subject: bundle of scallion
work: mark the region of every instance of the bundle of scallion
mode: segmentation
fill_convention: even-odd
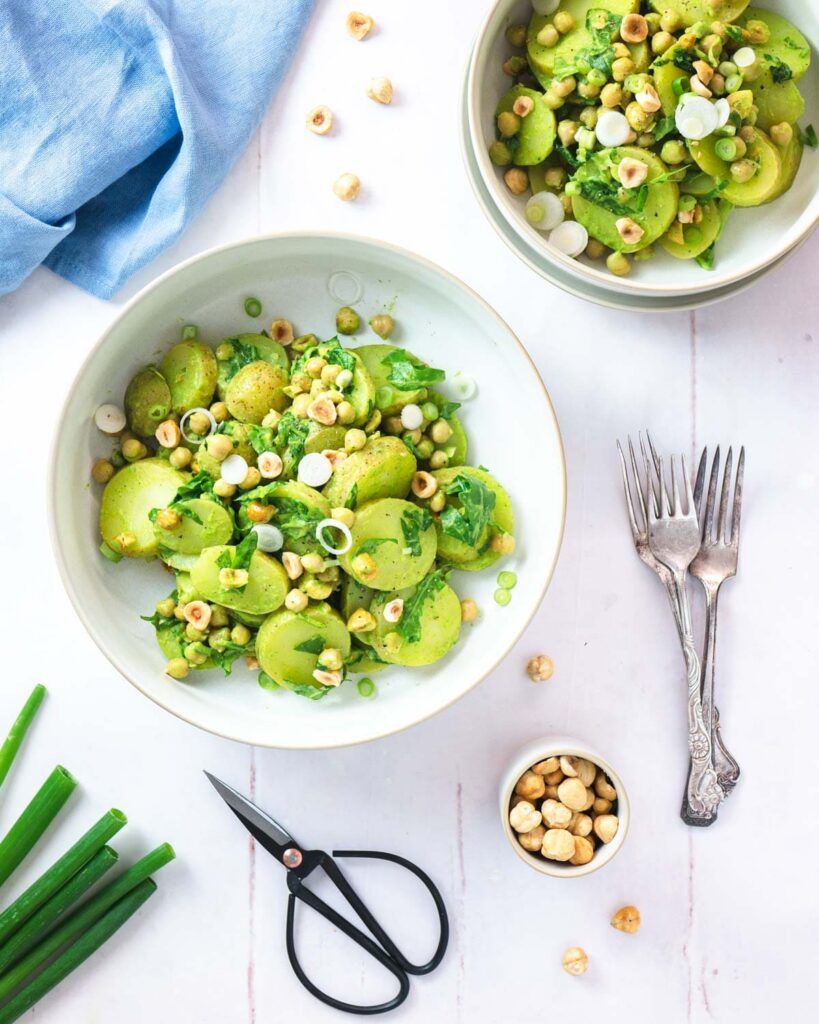
[[[157,888],[150,876],[176,856],[171,846],[163,843],[76,907],[76,903],[117,861],[118,855],[107,843],[128,821],[123,813],[113,808],[80,837],[49,869],[0,914],[0,1024],[11,1024],[90,956],[133,915]],[[0,886],[6,881],[35,845],[76,787],[76,781],[63,767],[57,766],[0,843]],[[0,750],[0,786],[5,778],[46,692],[40,685],[31,694]]]

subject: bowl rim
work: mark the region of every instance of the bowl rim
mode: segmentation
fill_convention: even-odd
[[[488,302],[460,278],[428,258],[403,247],[370,236],[345,232],[309,230],[285,230],[246,237],[204,250],[176,264],[149,282],[130,299],[110,322],[82,360],[67,389],[56,420],[49,451],[46,490],[48,531],[61,580],[74,610],[91,639],[113,667],[144,696],[176,718],[211,734],[243,744],[272,749],[309,751],[350,747],[382,739],[404,731],[433,717],[456,703],[474,689],[500,665],[520,639],[541,606],[552,579],[563,546],[567,508],[567,468],[563,438],[551,396],[535,363],[523,343],[511,327]],[[257,243],[299,241],[305,239],[329,239],[386,250],[403,259],[423,265],[427,270],[445,279],[475,301],[506,333],[528,363],[542,391],[558,443],[560,462],[561,512],[558,542],[539,594],[506,650],[490,664],[486,665],[467,688],[433,710],[413,717],[399,727],[365,737],[331,743],[295,744],[249,741],[237,733],[202,724],[172,707],[157,694],[148,690],[109,647],[84,609],[73,583],[61,545],[56,513],[57,460],[61,429],[77,384],[114,331],[137,304],[179,272],[219,254]]]
[[[467,135],[480,177],[494,206],[519,239],[528,243],[521,219],[510,215],[504,205],[496,200],[497,178],[488,157],[481,127],[481,113],[478,101],[480,85],[478,74],[478,58],[491,39],[489,29],[500,8],[512,5],[517,0],[493,0],[478,29],[474,44],[467,58],[464,93],[466,101],[463,113],[467,121]],[[743,270],[710,278],[699,286],[660,284],[626,278],[617,279],[623,293],[651,297],[697,296],[742,282],[770,267],[810,235],[819,223],[819,190],[802,214],[780,237],[780,241],[773,253],[759,258]],[[611,288],[610,275],[593,267],[589,267],[544,244],[543,251],[545,261],[557,264],[578,281],[578,289],[585,280],[603,288]],[[509,238],[508,245],[518,251]]]
[[[631,817],[630,799],[620,776],[605,757],[587,743],[569,736],[550,735],[530,741],[519,749],[503,771],[499,788],[499,812],[503,832],[516,855],[532,869],[542,874],[560,879],[585,877],[607,866],[620,851],[628,835]],[[581,757],[592,762],[607,774],[618,793],[618,831],[613,841],[598,849],[591,861],[584,865],[571,865],[536,857],[520,845],[509,822],[509,805],[516,782],[525,771],[540,760],[561,755]]]

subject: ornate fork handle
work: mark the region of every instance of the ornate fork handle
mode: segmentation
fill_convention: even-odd
[[[715,704],[714,692],[716,663],[716,644],[718,599],[720,586],[703,582],[706,600],[706,615],[705,648],[702,666],[702,682],[701,689],[705,722],[712,721],[713,761],[719,781],[727,797],[732,792],[740,776],[740,767],[725,746],[721,734],[719,712]]]
[[[705,722],[700,686],[700,661],[694,641],[685,577],[675,574],[675,587],[680,615],[681,638],[687,671],[688,697],[689,747],[690,762],[688,779],[681,814],[684,821],[690,825],[708,826],[716,820],[718,807],[724,796],[712,760],[711,728]]]

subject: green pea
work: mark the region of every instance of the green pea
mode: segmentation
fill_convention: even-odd
[[[510,590],[502,588],[498,588],[494,594],[494,599],[497,604],[501,606],[506,606],[510,603],[512,595]]]
[[[439,416],[439,412],[438,407],[435,403],[430,401],[423,404],[421,408],[422,413],[425,419],[431,421],[437,420]]]
[[[351,335],[355,333],[360,329],[361,323],[360,318],[357,312],[349,306],[345,306],[338,310],[336,314],[336,328],[339,333],[345,335]]]
[[[727,93],[732,94],[741,90],[744,83],[743,77],[737,73],[736,75],[732,75],[727,78],[725,85]]]
[[[244,303],[244,308],[247,315],[251,317],[259,317],[262,312],[262,305],[260,301],[253,297],[248,297]]]
[[[514,572],[506,571],[501,571],[497,578],[498,586],[503,589],[511,590],[517,585],[517,577]]]
[[[182,340],[195,340],[198,336],[198,326],[191,324],[183,326],[181,333]]]
[[[370,678],[363,678],[357,682],[357,689],[360,695],[365,698],[371,698],[375,696],[375,685]]]

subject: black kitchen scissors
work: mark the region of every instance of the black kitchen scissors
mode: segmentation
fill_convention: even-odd
[[[332,855],[320,850],[307,850],[300,846],[285,829],[249,800],[210,774],[205,772],[212,785],[258,843],[287,869],[287,883],[289,891],[286,926],[286,946],[291,966],[302,985],[318,999],[333,1008],[355,1014],[367,1015],[386,1012],[403,1004],[409,992],[410,976],[428,974],[439,965],[446,951],[449,935],[448,917],[441,895],[431,879],[413,863],[395,854],[370,851],[333,851]],[[431,959],[423,965],[412,964],[400,951],[357,894],[335,862],[334,857],[378,859],[396,864],[413,873],[426,887],[434,902],[440,925],[438,945]],[[341,1001],[321,991],[306,975],[298,959],[295,947],[294,926],[297,901],[303,902],[342,931],[392,974],[400,984],[397,994],[387,1002],[362,1006]],[[322,869],[359,917],[373,937],[366,934],[322,900],[304,884],[304,880],[318,868]]]

